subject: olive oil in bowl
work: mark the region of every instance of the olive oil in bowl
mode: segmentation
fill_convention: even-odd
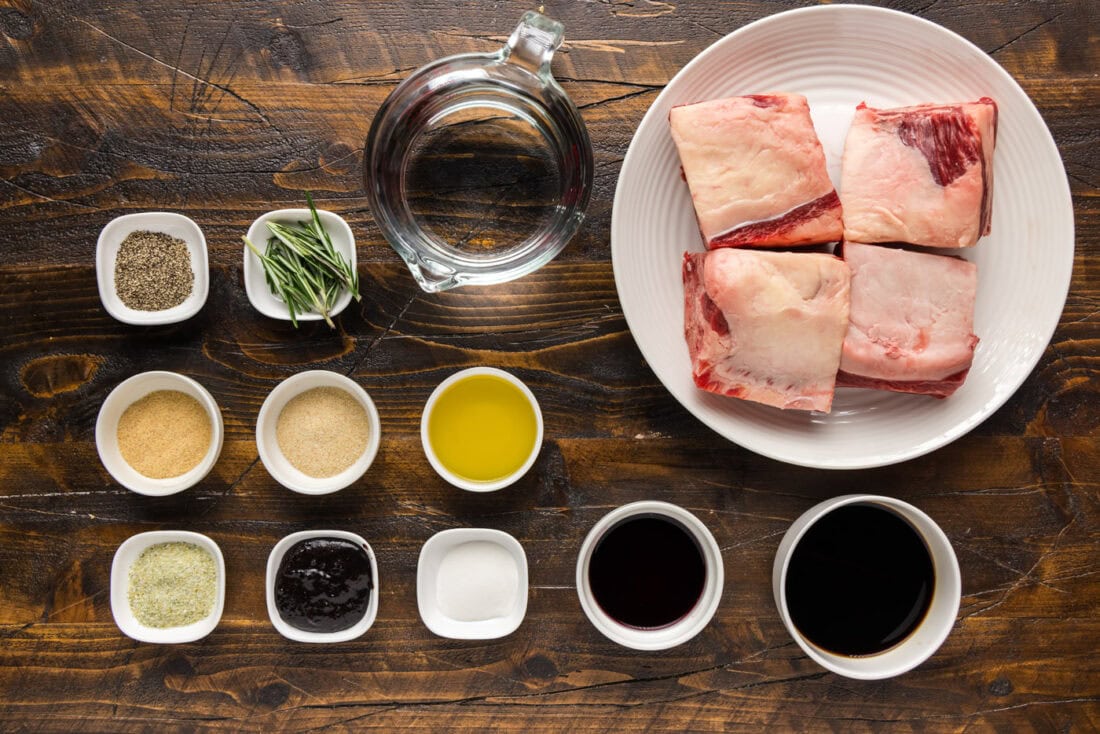
[[[523,475],[533,462],[542,439],[542,420],[535,398],[519,380],[505,372],[489,368],[476,368],[458,373],[442,383],[428,401],[422,426],[422,437],[430,462],[443,478],[459,487],[476,491],[499,489]]]

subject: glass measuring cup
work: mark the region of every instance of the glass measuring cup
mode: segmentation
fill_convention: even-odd
[[[564,25],[537,13],[527,11],[503,48],[494,54],[465,54],[444,58],[419,69],[397,87],[379,109],[368,134],[364,168],[365,188],[376,222],[424,291],[435,292],[461,285],[485,285],[508,281],[538,269],[562,250],[580,226],[590,195],[593,173],[592,146],[579,111],[551,75],[551,58],[563,39]]]

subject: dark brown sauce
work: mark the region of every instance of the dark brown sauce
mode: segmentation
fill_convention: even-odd
[[[623,624],[638,628],[656,628],[673,624],[688,614],[700,599],[704,586],[706,569],[702,552],[693,537],[677,522],[657,516],[641,516],[628,519],[612,527],[597,544],[589,564],[589,579],[595,600],[605,613]]]
[[[788,609],[794,624],[803,635],[820,648],[840,655],[859,656],[880,653],[903,641],[919,626],[931,604],[935,580],[933,561],[924,540],[907,521],[885,508],[866,504],[852,504],[835,509],[817,520],[798,541],[788,565],[785,587]]]
[[[295,543],[284,554],[277,573],[274,591],[276,606],[280,616],[287,624],[304,631],[328,633],[346,630],[358,623],[366,614],[374,584],[369,557],[364,547],[347,540],[338,538],[312,538]]]

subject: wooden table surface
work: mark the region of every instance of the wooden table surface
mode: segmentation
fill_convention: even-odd
[[[884,4],[939,22],[975,42],[1015,76],[1043,113],[1064,159],[1076,213],[1077,240],[1072,288],[1054,339],[1024,386],[984,424],[943,450],[890,468],[848,472],[801,469],[762,458],[721,439],[680,407],[648,369],[627,329],[614,287],[609,246],[612,199],[623,156],[644,112],[674,73],[713,41],[753,20],[804,2],[548,2],[546,13],[565,22],[567,41],[553,67],[586,119],[595,149],[595,186],[587,222],[563,255],[534,275],[501,287],[422,294],[372,222],[360,179],[363,145],[373,114],[394,85],[419,65],[451,53],[495,50],[529,6],[515,2],[374,2],[1,0],[0,25],[0,730],[91,731],[380,729],[621,731],[634,729],[1092,731],[1100,729],[1100,500],[1100,387],[1096,378],[1100,340],[1100,3],[1093,1],[894,0]],[[920,668],[895,680],[862,683],[828,673],[804,656],[783,628],[771,600],[770,568],[780,535],[797,516],[819,500],[855,490],[885,493],[916,503],[941,524],[954,544],[964,574],[962,609],[948,642]],[[695,640],[665,653],[633,653],[606,640],[583,618],[573,582],[576,552],[586,531],[612,507],[642,498],[672,501],[692,510],[711,528],[725,554],[727,584],[716,618]],[[204,383],[222,407],[227,441],[214,471],[195,488],[169,498],[138,497],[113,481],[97,460],[93,429],[101,401],[120,380],[151,368],[180,371]],[[537,392],[546,420],[546,441],[534,470],[515,487],[486,497],[451,489],[432,473],[418,442],[419,411],[435,384],[457,369],[479,363],[512,369]],[[349,374],[371,391],[385,431],[380,454],[363,481],[331,497],[304,498],[279,487],[258,462],[253,430],[260,403],[280,379],[312,367]],[[342,315],[335,333],[315,324],[296,330],[256,314],[242,289],[240,237],[258,213],[300,203],[305,189],[349,220],[357,237],[364,301]],[[208,639],[175,647],[141,644],[124,637],[112,622],[108,592],[111,555],[131,534],[165,527],[208,533],[225,552],[229,580],[224,618]],[[305,645],[283,640],[267,620],[262,579],[269,549],[292,530],[333,527],[358,531],[372,543],[380,561],[381,610],[371,631],[351,644]],[[200,315],[175,326],[139,328],[113,321],[99,302],[93,260],[98,231],[115,216],[146,210],[177,210],[200,222],[210,247],[211,290]],[[527,619],[516,633],[500,640],[464,643],[432,636],[417,617],[414,576],[420,545],[438,530],[467,526],[500,528],[522,540],[531,565]]]

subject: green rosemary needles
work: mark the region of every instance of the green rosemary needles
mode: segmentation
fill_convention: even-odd
[[[262,253],[246,236],[244,242],[262,263],[267,283],[272,293],[286,304],[293,326],[298,327],[297,315],[313,311],[320,314],[328,325],[334,328],[330,313],[337,300],[346,289],[357,301],[361,301],[357,273],[350,263],[336,250],[328,233],[322,225],[312,198],[307,191],[306,197],[311,213],[311,220],[288,225],[275,222],[266,223],[272,235],[268,241],[266,251]]]

